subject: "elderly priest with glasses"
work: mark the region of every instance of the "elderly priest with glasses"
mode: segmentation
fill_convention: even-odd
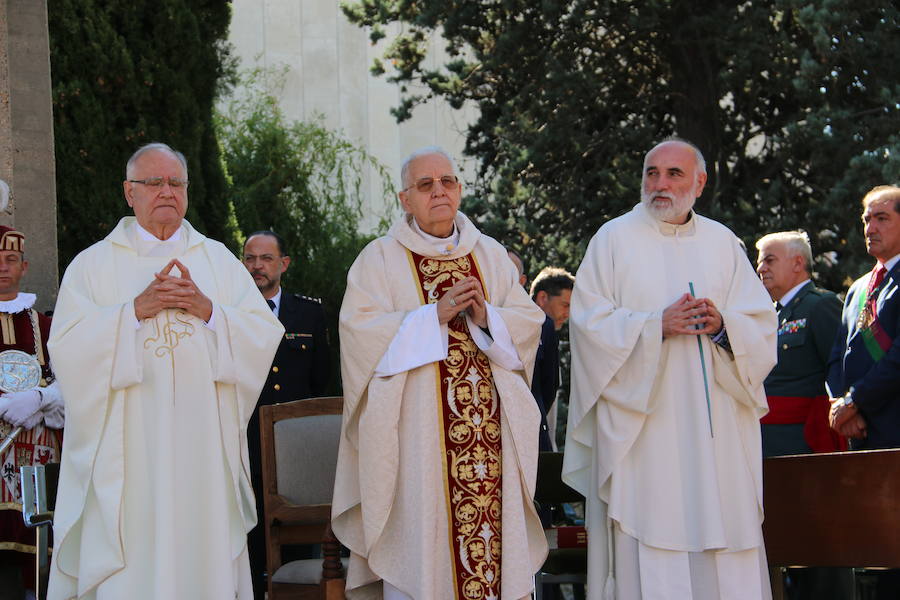
[[[48,346],[67,405],[67,424],[54,526],[55,545],[49,590],[50,599],[211,600],[253,598],[245,536],[255,523],[256,510],[248,472],[246,428],[283,331],[241,263],[223,245],[204,236],[183,219],[187,206],[187,165],[183,154],[156,142],[140,148],[127,163],[123,195],[136,216],[123,218],[107,237],[79,254],[68,267],[62,282]]]
[[[352,553],[347,583],[348,597],[383,597],[389,600],[434,598],[517,599],[531,595],[532,577],[544,560],[547,545],[533,502],[540,414],[528,387],[544,314],[526,295],[505,249],[458,211],[462,190],[451,158],[437,147],[417,151],[405,161],[401,173],[404,190],[398,194],[406,213],[384,236],[367,245],[351,268],[340,316],[341,354],[345,407],[333,506],[333,530]]]

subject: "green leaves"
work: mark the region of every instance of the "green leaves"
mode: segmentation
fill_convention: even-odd
[[[216,130],[230,184],[229,202],[234,208],[234,218],[243,240],[254,231],[272,229],[283,237],[292,262],[282,281],[285,290],[323,298],[336,364],[337,360],[337,315],[346,285],[346,273],[359,251],[373,236],[359,232],[363,215],[362,188],[372,179],[381,182],[381,199],[372,201],[376,205],[391,206],[394,193],[388,172],[367,152],[324,126],[320,119],[304,122],[287,122],[278,105],[276,95],[281,88],[283,74],[257,70],[242,75],[236,87],[236,93],[216,118]],[[384,213],[374,230],[386,231],[388,214]]]
[[[225,198],[225,182],[211,125],[213,101],[222,81],[227,79],[230,62],[224,42],[230,17],[229,3],[224,0],[108,0],[57,0],[48,4],[54,111],[54,129],[57,176],[59,259],[61,271],[79,251],[107,235],[121,216],[131,214],[121,193],[125,161],[141,144],[163,140],[188,156],[191,183],[188,219],[202,231],[236,248],[237,240]]]
[[[729,225],[751,249],[759,236],[775,230],[803,228],[811,233],[815,252],[837,259],[817,264],[821,283],[840,291],[846,277],[860,272],[869,261],[859,237],[859,199],[875,184],[897,181],[900,80],[898,10],[892,3],[809,3],[798,0],[734,3],[695,1],[572,0],[566,3],[509,0],[477,3],[368,1],[347,4],[348,16],[363,27],[401,23],[403,32],[384,55],[394,68],[385,74],[410,90],[424,86],[430,93],[406,91],[393,114],[404,120],[428,96],[440,96],[454,106],[475,101],[481,116],[469,127],[466,152],[482,161],[474,195],[463,205],[486,229],[526,254],[535,269],[555,262],[574,269],[590,236],[603,222],[626,211],[638,201],[642,155],[665,136],[676,134],[698,143],[708,161],[710,178],[697,210]],[[438,71],[424,59],[426,34],[442,34],[454,54]]]

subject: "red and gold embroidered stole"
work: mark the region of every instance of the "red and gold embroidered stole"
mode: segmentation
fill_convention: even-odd
[[[499,406],[488,359],[472,340],[465,317],[459,314],[448,323],[449,343],[447,359],[435,363],[437,395],[440,400],[439,414],[442,431],[443,468],[448,511],[449,536],[455,577],[454,589],[456,600],[497,600],[500,596],[501,519],[501,432]],[[423,304],[436,303],[447,290],[460,280],[471,275],[485,285],[473,253],[452,260],[426,257],[407,251]]]

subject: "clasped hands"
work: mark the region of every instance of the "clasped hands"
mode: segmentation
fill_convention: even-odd
[[[487,327],[487,311],[482,286],[476,277],[466,277],[455,284],[441,297],[437,304],[437,311],[439,323],[443,325],[462,312],[467,312],[474,323],[479,327],[483,328]]]
[[[858,439],[866,437],[866,423],[855,404],[845,405],[843,398],[832,398],[829,414],[829,423],[831,428],[844,437]]]
[[[145,319],[154,317],[164,309],[181,309],[188,313],[208,322],[212,315],[213,306],[211,300],[200,290],[192,279],[189,271],[178,259],[172,259],[161,271],[155,274],[154,278],[143,292],[134,298],[134,305],[135,315],[139,321]],[[171,275],[171,271],[176,266],[180,272],[180,276]]]
[[[721,314],[712,301],[707,298],[694,298],[690,293],[686,293],[663,311],[662,320],[662,333],[664,339],[678,335],[700,335],[704,334],[713,335],[717,334],[723,327],[723,320]]]

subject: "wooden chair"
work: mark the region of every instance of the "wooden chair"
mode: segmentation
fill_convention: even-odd
[[[340,546],[330,530],[331,504],[340,435],[343,399],[339,397],[323,397],[260,407],[260,417],[263,493],[269,600],[344,599],[345,567],[340,557]],[[323,558],[300,560],[282,564],[281,546],[291,544],[321,544]]]
[[[764,499],[765,520],[763,526],[768,563],[773,573],[773,597],[782,598],[780,568],[789,566],[858,567],[900,568],[900,449],[773,457],[763,460]]]
[[[586,584],[587,562],[586,533],[583,528],[579,528],[578,536],[583,536],[584,547],[559,547],[559,536],[563,528],[553,527],[544,530],[550,545],[549,554],[541,568],[535,575],[535,599],[541,600],[543,593],[543,584],[577,583],[582,585]],[[535,496],[535,503],[545,506],[572,502],[583,502],[585,497],[561,481],[563,452],[539,452],[538,469]]]

